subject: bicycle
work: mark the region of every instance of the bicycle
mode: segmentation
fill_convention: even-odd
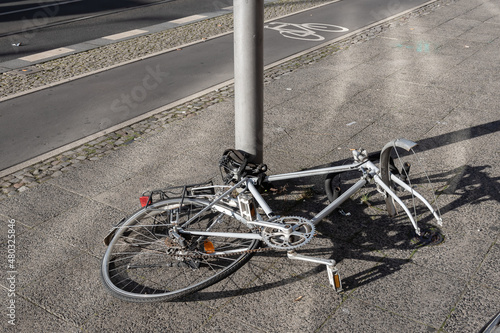
[[[417,174],[417,180],[412,182],[409,169],[415,162],[414,142],[399,138],[388,143],[375,158],[362,149],[352,150],[354,161],[349,164],[268,176],[266,165],[250,163],[246,154],[236,150],[226,150],[219,162],[224,185],[216,185],[210,183],[182,186],[145,192],[140,199],[142,208],[113,227],[105,240],[107,249],[102,260],[101,277],[107,290],[120,299],[137,302],[177,299],[205,288],[227,277],[241,267],[257,252],[276,250],[286,251],[288,258],[326,265],[329,282],[335,291],[342,292],[342,281],[335,260],[311,257],[299,254],[296,250],[312,241],[315,235],[316,225],[360,189],[370,183],[374,183],[377,189],[385,198],[385,204],[390,215],[396,215],[398,205],[410,220],[417,235],[423,234],[417,224],[417,215],[422,214],[422,208],[431,213],[427,215],[442,225],[439,209],[435,209],[416,189],[425,178],[430,183],[428,174]],[[297,216],[279,216],[270,207],[259,190],[274,182],[318,175],[326,175],[325,185],[327,194],[331,202],[311,219]],[[356,183],[344,190],[344,184],[338,184],[339,175],[356,170],[360,175]],[[422,204],[412,213],[403,200]],[[373,162],[380,159],[380,168]],[[395,192],[402,192],[400,198]]]

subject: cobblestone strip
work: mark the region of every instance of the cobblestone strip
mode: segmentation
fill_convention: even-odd
[[[53,178],[60,177],[62,173],[72,169],[79,165],[88,161],[95,161],[110,153],[146,136],[162,131],[169,123],[196,115],[212,105],[223,101],[234,96],[234,88],[232,84],[184,104],[157,114],[149,118],[101,137],[76,148],[11,174],[0,179],[0,201]],[[267,70],[264,74],[265,85],[303,66],[310,65],[334,53],[347,48],[351,45],[374,38],[387,29],[391,27],[405,24],[410,18],[427,14],[441,6],[454,2],[456,0],[441,0],[385,23],[362,32],[345,40],[324,47]]]

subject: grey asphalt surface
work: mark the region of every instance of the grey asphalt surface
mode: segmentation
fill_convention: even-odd
[[[415,247],[411,240],[411,223],[389,220],[355,198],[344,207],[353,213],[352,217],[330,216],[318,227],[318,237],[301,252],[337,260],[346,291],[339,296],[329,288],[324,267],[289,260],[280,252],[259,254],[228,279],[181,301],[149,304],[124,303],[107,294],[99,281],[99,262],[105,249],[102,240],[110,226],[139,207],[138,197],[144,190],[218,178],[217,161],[224,149],[233,146],[233,102],[230,98],[191,117],[167,124],[163,130],[135,142],[95,162],[89,162],[29,190],[0,201],[2,268],[0,278],[2,311],[0,326],[4,332],[336,332],[477,332],[500,308],[500,236],[499,97],[500,1],[462,0],[446,4],[425,16],[414,18],[365,42],[347,47],[268,83],[265,88],[264,158],[272,173],[293,171],[349,159],[349,148],[365,147],[369,151],[376,151],[393,138],[404,137],[419,142],[431,178],[439,189],[445,242],[439,246]],[[286,215],[308,216],[325,205],[321,178],[292,183],[271,201],[285,207]],[[15,233],[15,262],[8,262],[8,239]],[[15,301],[15,327],[9,324],[7,305]],[[296,201],[303,191],[308,193],[306,201]]]

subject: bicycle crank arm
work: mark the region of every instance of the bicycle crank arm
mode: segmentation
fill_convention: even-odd
[[[416,191],[403,181],[393,174],[391,174],[391,180],[393,181],[416,197],[423,203],[424,203],[433,215],[437,221],[440,226],[442,226],[442,219],[434,209],[430,203],[419,193]]]
[[[306,256],[299,254],[295,251],[287,251],[287,255],[289,259],[300,260],[320,264],[326,265],[329,281],[333,288],[338,293],[342,291],[342,284],[338,270],[335,266],[336,264],[335,260],[312,257]]]
[[[385,190],[385,192],[393,198],[403,209],[409,218],[418,236],[421,236],[421,232],[417,224],[408,208],[402,201],[383,181],[378,175],[374,175],[373,178],[376,183]]]

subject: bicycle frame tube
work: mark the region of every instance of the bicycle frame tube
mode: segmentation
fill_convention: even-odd
[[[358,163],[341,166],[330,167],[289,173],[283,174],[273,175],[266,177],[266,181],[277,181],[305,177],[335,173],[345,172],[359,169],[360,166],[367,162],[362,162]],[[361,188],[367,184],[367,179],[361,178],[358,182],[353,185],[349,189],[333,202],[326,207],[310,221],[315,225],[337,208],[352,195],[358,191]],[[249,186],[248,187],[254,197],[269,217],[274,216],[274,214],[268,205],[253,184],[249,182]]]
[[[178,230],[180,234],[186,234],[200,236],[224,237],[232,238],[249,239],[254,239],[261,240],[262,238],[263,237],[259,234],[255,233],[239,233],[221,232],[199,231],[188,231],[181,229]]]
[[[440,226],[442,226],[442,219],[438,214],[436,211],[428,201],[419,193],[413,189],[400,179],[396,176],[393,174],[391,174],[391,180],[419,199],[420,201],[424,203],[433,215],[437,221]]]
[[[262,196],[261,196],[259,192],[255,186],[252,181],[248,180],[247,186],[250,191],[252,195],[256,200],[259,205],[264,211],[266,215],[270,218],[274,217],[275,215],[274,213]]]
[[[327,216],[337,208],[352,195],[364,186],[365,186],[368,181],[362,178],[352,186],[334,201],[327,206],[322,211],[312,218],[311,222],[316,225],[324,218]]]
[[[184,223],[181,227],[183,227],[190,226],[188,225],[204,212],[210,209],[235,189],[245,182],[248,181],[248,178],[244,178],[239,182],[225,192],[221,195],[215,200],[205,207],[199,212]]]
[[[364,162],[362,163],[358,163],[340,166],[329,167],[325,168],[316,169],[301,171],[289,173],[274,175],[266,176],[266,180],[270,182],[274,181],[278,181],[304,177],[322,175],[333,173],[345,172],[358,169]]]

